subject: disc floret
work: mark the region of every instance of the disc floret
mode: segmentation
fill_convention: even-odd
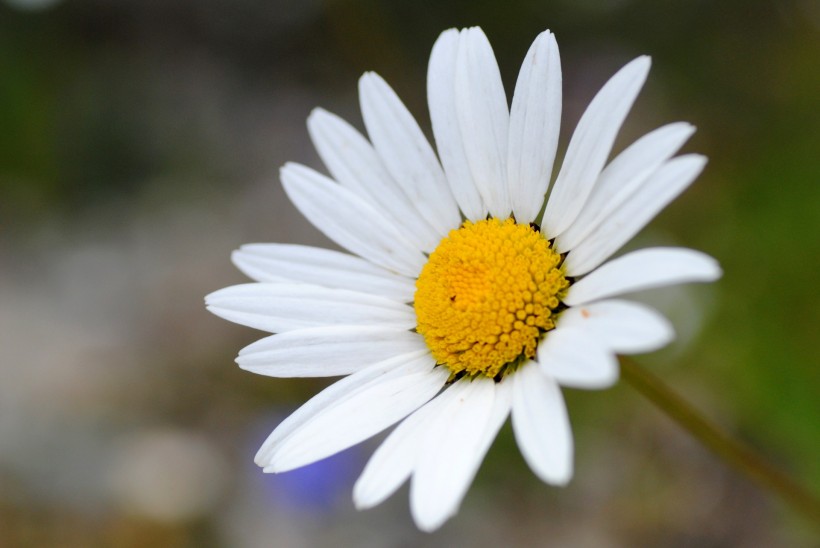
[[[424,338],[437,362],[448,367],[453,374],[482,375],[493,379],[524,359],[534,358],[537,345],[545,332],[555,327],[553,314],[559,305],[559,298],[570,284],[560,269],[562,258],[534,226],[516,224],[513,219],[501,220],[492,218],[474,223],[468,221],[445,237],[430,256],[416,283],[415,306],[418,324],[416,329]]]

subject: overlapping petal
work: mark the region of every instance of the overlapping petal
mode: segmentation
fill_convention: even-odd
[[[625,293],[669,285],[690,282],[709,282],[717,280],[722,274],[721,268],[715,259],[699,251],[682,248],[668,248],[658,247],[634,251],[612,260],[598,268],[571,286],[564,300],[567,305],[574,306],[583,304]]]
[[[259,282],[292,282],[313,284],[331,288],[345,289],[378,295],[401,302],[411,302],[415,291],[415,281],[411,278],[400,275],[355,256],[327,249],[291,244],[247,244],[232,253],[231,259],[237,267],[249,277]]]
[[[568,326],[563,326],[549,332],[538,348],[538,363],[543,372],[562,385],[575,388],[598,389],[609,387],[617,381],[619,373],[617,362],[611,351],[602,344],[591,331]]]
[[[349,124],[339,117],[322,109],[315,109],[308,119],[308,127],[313,142],[323,161],[332,175],[338,182],[369,202],[400,228],[403,235],[420,249],[428,253],[432,251],[440,240],[440,236],[424,217],[385,168],[373,147],[364,137]]]
[[[258,451],[255,457],[256,464],[262,467],[268,466],[272,455],[279,443],[294,432],[311,419],[340,400],[354,393],[370,383],[388,374],[405,363],[417,360],[429,355],[428,351],[419,351],[411,354],[399,356],[378,363],[346,377],[334,383],[320,392],[284,419],[268,437]]]
[[[482,460],[486,427],[493,413],[495,393],[495,383],[490,379],[478,378],[471,381],[465,380],[456,383],[440,396],[447,401],[438,420],[430,424],[423,451],[419,455],[414,470],[410,491],[411,512],[418,527],[425,531],[435,530],[457,511],[464,492]]]
[[[442,387],[447,378],[447,372],[434,368],[434,362],[428,355],[414,356],[409,355],[376,364],[361,373],[369,380],[359,383],[356,378],[346,383],[354,388],[339,394],[329,403],[323,396],[318,404],[312,405],[303,413],[298,429],[286,424],[286,433],[277,435],[276,430],[271,436],[277,439],[272,443],[266,443],[264,454],[257,455],[257,462],[270,472],[280,472],[306,465],[331,455],[372,436],[400,420],[432,398]],[[354,378],[355,374],[339,382]]]
[[[562,76],[557,41],[552,33],[545,31],[538,36],[528,51],[521,68],[516,85],[511,106],[508,150],[507,175],[512,210],[518,223],[526,224],[534,221],[540,212],[549,183],[557,148],[560,126],[562,99]]]
[[[266,337],[242,349],[236,361],[241,368],[263,375],[278,377],[322,377],[350,374],[374,363],[402,354],[427,350],[423,337],[413,332],[378,326],[356,326],[342,325],[294,330]]]
[[[568,254],[564,264],[567,273],[571,276],[578,276],[588,273],[599,265],[633,237],[669,203],[687,188],[702,170],[706,163],[705,157],[695,154],[689,154],[672,159],[659,168],[642,186],[639,192],[634,193],[625,203],[602,222]]]
[[[541,225],[551,237],[556,237],[569,227],[581,211],[609,155],[618,132],[645,80],[650,67],[650,58],[643,56],[632,61],[616,73],[596,95],[582,116],[571,139],[559,173],[550,195]]]
[[[450,230],[459,226],[460,218],[457,204],[449,188],[444,173],[432,148],[414,119],[389,85],[379,76],[374,73],[366,73],[359,81],[360,104],[366,128],[374,146],[387,169],[405,193],[440,236],[446,235]]]
[[[354,193],[311,169],[294,163],[285,164],[281,172],[282,184],[289,198],[304,216],[330,239],[354,253],[378,265],[407,276],[416,277],[425,263],[425,256],[382,214],[369,203]]]
[[[560,316],[556,333],[569,329],[582,331],[595,340],[600,342],[612,352],[628,354],[653,351],[666,345],[674,339],[674,330],[670,322],[662,315],[646,305],[622,300],[606,300],[567,309]],[[551,333],[549,339],[553,338]]]
[[[475,27],[462,30],[459,37],[455,79],[455,103],[461,137],[474,182],[490,213],[497,218],[506,218],[511,212],[510,198],[507,180],[507,156],[509,121],[509,110],[498,66],[489,42],[481,29]]]
[[[398,425],[372,455],[361,475],[354,486],[353,495],[354,502],[357,508],[364,509],[378,505],[395,492],[411,475],[420,455],[426,448],[426,439],[431,425],[444,416],[442,412],[450,400],[442,396],[435,398],[416,411]]]
[[[206,297],[207,308],[216,315],[233,322],[273,333],[279,333],[296,329],[334,325],[376,325],[398,329],[412,329],[416,322],[415,313],[412,307],[384,297],[353,291],[328,288],[314,285],[289,283],[252,283],[233,286],[212,293]]]
[[[667,160],[674,154],[693,133],[695,128],[687,123],[680,122],[666,125],[640,138],[615,158],[602,172],[581,212],[571,226],[556,239],[556,247],[562,252],[571,250],[605,219],[621,206],[630,196],[639,191],[641,185]]]
[[[459,123],[457,112],[456,89],[456,68],[460,39],[460,32],[454,28],[442,33],[434,45],[428,67],[427,84],[428,102],[433,131],[439,156],[452,192],[462,212],[467,219],[475,221],[485,218],[487,214],[487,208],[476,186],[465,150],[464,140]]]

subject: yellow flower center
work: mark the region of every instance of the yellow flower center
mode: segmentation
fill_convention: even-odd
[[[534,357],[537,345],[544,332],[554,328],[553,312],[559,305],[559,295],[570,285],[559,268],[561,257],[541,234],[531,226],[516,224],[511,218],[504,221],[493,218],[473,223],[467,220],[461,228],[451,231],[431,254],[416,283],[415,304],[418,331],[424,338],[437,362],[447,366],[453,374],[482,375],[494,378],[519,364],[522,359]]]

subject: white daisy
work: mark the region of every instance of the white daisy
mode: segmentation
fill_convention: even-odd
[[[665,345],[674,337],[669,321],[647,306],[611,297],[636,290],[684,282],[717,280],[721,273],[716,261],[698,251],[676,248],[653,248],[632,252],[602,264],[696,178],[707,160],[696,154],[673,157],[695,129],[687,123],[672,123],[645,135],[605,165],[621,125],[647,76],[651,60],[640,56],[616,73],[593,99],[576,128],[540,219],[556,152],[561,110],[561,72],[557,43],[549,31],[539,35],[526,55],[509,108],[492,48],[480,28],[444,31],[433,47],[428,72],[428,100],[438,156],[394,91],[375,73],[366,73],[359,81],[361,107],[369,140],[337,116],[317,108],[307,120],[310,134],[333,179],[304,166],[288,163],[281,171],[283,187],[294,204],[324,235],[354,254],[289,244],[249,244],[232,254],[236,265],[257,282],[225,288],[206,297],[209,311],[229,320],[274,334],[243,349],[236,360],[243,369],[275,377],[347,376],[315,396],[280,424],[265,442],[254,459],[267,472],[284,472],[327,457],[399,423],[368,462],[353,491],[357,508],[378,505],[409,479],[412,515],[420,529],[433,531],[455,514],[494,437],[510,413],[515,437],[528,465],[547,484],[565,485],[573,474],[573,440],[560,386],[593,389],[607,388],[619,378],[615,353],[647,352]]]

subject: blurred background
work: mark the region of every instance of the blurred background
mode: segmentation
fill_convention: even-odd
[[[462,0],[424,4],[409,0],[0,0],[0,546],[500,546],[810,546],[817,540],[807,523],[706,451],[625,383],[603,392],[566,392],[576,439],[576,477],[566,489],[542,485],[528,470],[506,425],[457,516],[433,536],[416,532],[409,515],[406,488],[376,510],[358,513],[351,504],[351,487],[378,439],[299,472],[264,476],[251,460],[260,442],[287,413],[329,383],[323,380],[279,380],[243,372],[232,362],[238,349],[261,335],[207,314],[201,298],[210,291],[246,280],[229,262],[230,251],[245,242],[276,241],[332,246],[291,207],[278,182],[278,168],[289,159],[323,169],[309,141],[304,119],[319,104],[363,128],[355,94],[358,75],[375,69],[391,83],[430,135],[424,92],[427,57],[437,34],[452,26],[482,25],[495,48],[509,95],[528,45],[546,27],[558,35],[564,74],[563,149],[586,103],[613,72],[639,53],[654,57],[651,75],[615,148],[665,123],[685,119],[699,128],[685,150],[705,153],[712,160],[700,179],[634,242],[700,248],[721,260],[726,277],[711,286],[688,286],[641,295],[674,319],[680,340],[666,350],[637,358],[695,404],[813,491],[820,491],[820,360],[816,332],[820,319],[817,273],[820,268],[820,3],[815,0],[654,1],[650,0]]]

